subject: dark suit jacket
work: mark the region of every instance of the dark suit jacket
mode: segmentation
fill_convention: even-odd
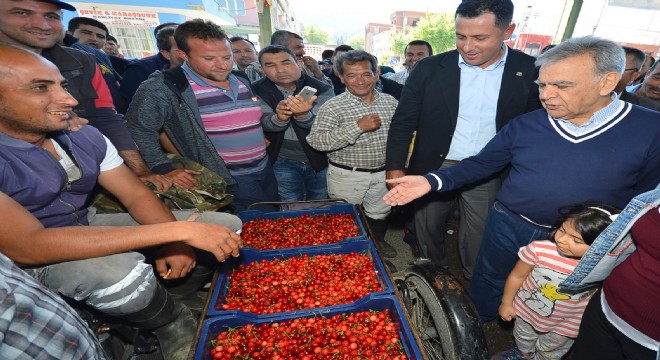
[[[438,169],[442,164],[449,149],[457,121],[460,90],[460,69],[458,65],[458,52],[454,50],[420,60],[413,69],[404,87],[399,104],[393,117],[388,135],[386,161],[386,170],[403,170],[413,132],[417,131],[414,149],[408,169],[408,174],[425,174],[430,171]],[[534,65],[535,58],[512,49],[508,49],[508,57],[505,64],[497,106],[496,127],[498,131],[509,121],[517,116],[542,107],[539,98],[538,87],[534,82],[538,77],[538,71]]]
[[[620,96],[620,100],[628,102],[637,105],[656,111],[660,112],[660,103],[645,97],[643,97],[630,93],[624,89]]]

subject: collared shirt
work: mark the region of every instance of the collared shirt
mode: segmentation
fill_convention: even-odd
[[[388,78],[401,84],[404,85],[406,81],[409,76],[409,69],[404,67],[403,69],[388,77]]]
[[[199,111],[208,136],[232,175],[243,175],[258,172],[265,168],[268,161],[264,137],[260,119],[262,114],[261,108],[258,101],[249,88],[232,74],[228,77],[231,91],[210,84],[191,69],[185,62],[182,67],[196,98]]]
[[[394,112],[398,103],[396,99],[389,95],[373,90],[374,100],[372,104],[368,104],[358,97],[347,91],[329,100],[320,108],[307,140],[312,147],[320,151],[327,151],[329,159],[339,164],[347,166],[373,169],[384,166],[387,135]],[[362,117],[374,113],[379,115],[381,122],[381,127],[374,131],[365,132],[356,124]]]
[[[243,70],[249,80],[253,83],[262,78],[266,76],[261,67],[260,63],[258,61],[250,64]],[[323,82],[332,86],[333,86],[332,80],[324,74],[321,78],[317,78],[311,70],[305,66],[301,66],[301,71],[305,74],[315,79]]]
[[[591,117],[587,123],[581,125],[577,125],[568,120],[556,118],[552,118],[557,120],[562,127],[568,132],[574,135],[577,135],[589,132],[597,128],[602,124],[607,122],[613,116],[618,113],[621,106],[623,105],[615,92],[612,92],[610,96],[612,102],[608,105],[600,110],[596,111]]]
[[[7,359],[31,359],[40,358],[63,359],[103,359],[107,358],[96,337],[75,311],[58,296],[47,289],[18,267],[8,258],[0,253],[0,335],[0,358]]]
[[[504,69],[509,48],[503,45],[504,53],[501,59],[484,69],[478,66],[473,66],[466,63],[459,53],[458,64],[461,73],[460,81],[459,108],[456,126],[448,153],[446,158],[452,160],[460,160],[477,154],[496,134],[496,124],[497,106]]]

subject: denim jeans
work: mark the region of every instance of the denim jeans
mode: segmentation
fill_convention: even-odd
[[[479,253],[470,286],[469,293],[476,307],[482,322],[486,322],[495,318],[501,301],[504,285],[508,276],[517,262],[519,248],[527,245],[534,240],[548,239],[548,231],[543,231],[520,218],[505,211],[503,205],[496,201],[489,212]]]
[[[636,221],[652,208],[660,205],[660,184],[655,189],[636,196],[629,203],[616,219],[594,241],[582,258],[573,272],[559,287],[564,290],[582,290],[599,283],[605,279],[615,267],[626,259],[636,249],[629,231]]]
[[[277,192],[277,182],[270,161],[263,170],[254,173],[242,175],[231,174],[237,183],[237,188],[229,193],[235,196],[231,206],[238,212],[246,210],[254,203],[263,202],[275,202],[280,201]],[[266,207],[258,209],[265,211],[275,211],[276,207]]]
[[[328,198],[326,173],[327,175],[327,167],[318,172],[314,171],[309,162],[304,162],[279,158],[273,165],[273,169],[277,180],[279,197],[281,201],[319,200]]]

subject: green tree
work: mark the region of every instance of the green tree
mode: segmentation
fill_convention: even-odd
[[[364,36],[359,35],[355,35],[347,40],[346,44],[352,47],[353,49],[358,50],[364,50],[365,42]]]
[[[442,14],[429,14],[426,18],[422,18],[412,32],[414,39],[421,39],[430,43],[433,49],[434,54],[444,52],[455,48],[455,28],[454,17],[450,14],[444,13]]]
[[[305,38],[306,38],[306,42],[313,44],[329,44],[329,37],[328,33],[318,27],[314,26],[315,25],[305,26],[305,29],[303,33]]]
[[[411,30],[408,34],[396,33],[392,46],[393,53],[403,55],[405,51],[405,47],[411,40],[424,40],[430,43],[433,49],[434,54],[444,52],[455,48],[455,28],[453,15],[444,13],[442,14],[429,14],[418,22],[416,27]]]
[[[406,45],[414,39],[411,33],[405,34],[401,32],[397,32],[393,38],[392,47],[392,51],[395,56],[400,56],[404,54]]]

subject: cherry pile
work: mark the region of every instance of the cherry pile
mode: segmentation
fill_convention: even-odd
[[[345,304],[355,301],[371,293],[383,290],[377,279],[372,260],[366,255],[355,253],[348,254],[333,254],[313,256],[304,255],[286,259],[265,260],[241,265],[231,274],[225,304],[216,306],[216,310],[239,310],[259,314],[265,314]]]
[[[324,359],[384,359],[403,360],[407,359],[400,341],[396,324],[392,320],[388,309],[381,312],[370,311],[336,315],[330,318],[316,317],[287,320],[283,322],[258,325],[249,324],[242,327],[222,332],[211,342],[212,348],[210,352],[213,359],[292,359],[301,360]]]
[[[285,248],[336,243],[346,238],[359,236],[358,227],[352,215],[347,214],[327,215],[311,215],[307,214],[302,216],[293,218],[259,219],[254,219],[244,224],[242,231],[241,238],[246,246],[261,250]]]

